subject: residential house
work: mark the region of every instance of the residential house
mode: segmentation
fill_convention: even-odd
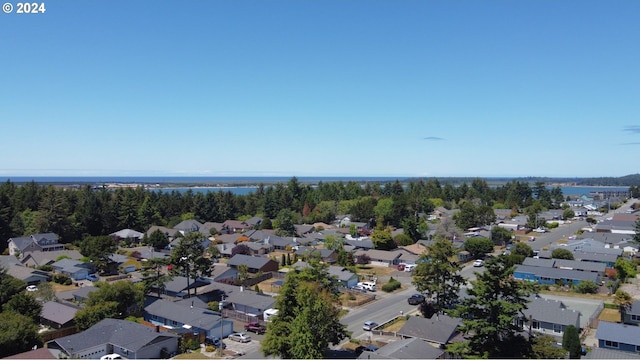
[[[56,329],[66,328],[75,325],[74,318],[79,308],[71,305],[53,301],[47,301],[42,306],[40,317],[40,324]]]
[[[147,236],[151,236],[154,232],[159,230],[160,231],[167,236],[170,240],[175,237],[176,233],[178,233],[178,229],[170,229],[163,226],[158,226],[154,225],[149,228],[146,233]]]
[[[404,337],[411,337],[420,339],[426,341],[434,346],[443,348],[447,344],[458,334],[458,327],[462,325],[462,321],[457,318],[453,318],[446,315],[433,315],[430,319],[419,317],[410,317],[402,328],[396,333]]]
[[[99,290],[97,289],[100,289],[94,286],[83,286],[76,290],[72,291],[71,290],[71,295],[70,299],[65,298],[61,298],[61,300],[72,300],[80,303],[86,301],[89,297],[89,293]]]
[[[42,347],[36,349],[21,353],[10,356],[5,357],[2,359],[18,359],[22,360],[31,359],[38,360],[59,359],[58,355],[60,352],[54,349],[50,349]]]
[[[244,244],[248,246],[251,250],[253,255],[264,255],[271,252],[273,250],[273,246],[267,243],[261,242],[245,242]]]
[[[602,348],[592,348],[587,354],[582,356],[582,359],[640,359],[640,353],[633,353],[625,351],[614,350]]]
[[[229,258],[233,256],[232,250],[236,247],[236,245],[232,243],[221,243],[223,244],[219,244],[215,245],[219,252],[220,256],[225,258]]]
[[[274,307],[276,298],[266,295],[259,294],[254,291],[245,289],[244,287],[233,286],[233,290],[226,290],[224,299],[234,311],[257,319],[263,317],[264,310],[269,309]]]
[[[262,223],[263,219],[261,217],[257,217],[255,216],[244,221],[250,228],[251,229],[258,229]]]
[[[83,257],[79,251],[75,250],[60,250],[56,251],[49,251],[45,252],[35,251],[28,251],[22,254],[21,255],[20,263],[26,266],[33,267],[38,267],[44,265],[50,265],[54,263],[57,259],[63,257],[67,257],[71,259],[78,260]]]
[[[28,251],[38,251],[43,252],[64,250],[64,244],[60,244],[58,235],[53,233],[45,233],[43,234],[35,234],[25,237],[10,238],[8,241],[9,255],[15,256],[17,254],[22,254]]]
[[[235,244],[237,243],[239,238],[244,235],[237,233],[233,233],[231,234],[226,234],[216,235],[215,238],[216,240],[226,244]]]
[[[554,259],[530,258],[525,258],[522,265],[562,269],[567,270],[576,270],[596,273],[600,276],[604,276],[606,265],[603,263],[583,261],[576,260]]]
[[[640,325],[640,300],[635,300],[631,305],[629,309],[625,312],[624,316],[623,321],[625,324],[636,325]]]
[[[519,324],[524,331],[530,330],[533,332],[540,333],[557,337],[562,338],[564,332],[569,325],[574,325],[580,332],[580,312],[568,309],[566,305],[560,301],[546,299],[539,297],[534,297],[527,305],[527,309],[523,310],[523,317],[518,320]]]
[[[199,231],[203,224],[198,221],[194,219],[188,219],[190,220],[185,220],[179,223],[173,227],[173,229],[179,232],[183,235],[185,235],[191,232],[194,232]]]
[[[279,267],[279,263],[266,257],[250,256],[242,254],[237,254],[230,258],[227,263],[227,266],[232,267],[237,269],[239,265],[246,265],[249,273],[268,272],[277,272]]]
[[[224,228],[223,223],[213,222],[206,222],[199,228],[199,232],[207,237],[212,235],[212,229],[214,233],[221,234],[224,230]]]
[[[158,332],[151,328],[128,320],[120,320],[107,318],[102,320],[85,331],[46,342],[47,348],[61,351],[66,358],[83,359],[97,359],[104,355],[111,354],[118,354],[125,358],[132,359],[140,358],[151,359],[167,358],[168,354],[178,351],[178,340],[179,336],[165,332]]]
[[[131,229],[124,229],[110,234],[111,237],[118,242],[125,241],[129,243],[133,242],[134,243],[138,243],[144,238],[144,233],[139,232]]]
[[[338,251],[329,249],[323,249],[325,248],[320,249],[312,247],[298,246],[298,250],[295,251],[295,254],[299,257],[303,258],[308,257],[312,257],[316,256],[322,261],[329,264],[337,263]]]
[[[405,339],[397,340],[390,342],[382,347],[373,352],[366,351],[361,353],[357,359],[439,359],[444,358],[445,352],[441,349],[433,346],[417,338],[407,338]]]
[[[94,268],[92,264],[66,258],[51,264],[55,272],[63,274],[69,276],[73,280],[82,280],[86,278],[89,274],[94,272]]]
[[[345,245],[349,245],[354,247],[354,249],[361,249],[365,250],[374,249],[375,245],[371,239],[357,240],[351,240],[345,239],[344,242]]]
[[[294,226],[296,234],[299,236],[304,236],[313,232],[314,232],[314,227],[313,225],[305,224],[295,224]]]
[[[164,284],[164,289],[160,292],[166,295],[171,297],[182,298],[186,296],[188,291],[189,293],[194,294],[194,290],[209,283],[210,282],[200,278],[195,279],[182,276],[175,276],[169,281]],[[150,291],[152,293],[157,293],[157,289],[152,284]]]
[[[36,285],[40,283],[45,283],[51,280],[51,275],[47,272],[26,267],[18,264],[6,267],[7,273],[15,278],[19,279],[23,281],[29,285]]]
[[[330,265],[328,268],[329,277],[330,275],[337,283],[339,288],[340,287],[350,288],[357,285],[359,279],[358,275],[345,268],[341,266]],[[299,261],[292,265],[297,271],[310,266],[307,262],[303,261]]]
[[[574,259],[585,262],[589,262],[600,263],[604,264],[608,268],[614,268],[615,263],[620,256],[615,254],[591,253],[577,251],[573,253],[574,255]]]
[[[537,282],[541,284],[545,284],[552,285],[557,283],[561,283],[567,285],[571,283],[577,285],[582,281],[592,281],[598,284],[598,273],[575,270],[570,270],[537,266],[517,265],[513,275],[515,279],[520,280]]]
[[[598,347],[616,350],[626,351],[634,353],[640,352],[640,326],[629,325],[603,321],[599,321],[596,333],[596,339],[598,339]]]
[[[356,250],[354,255],[357,257],[361,255],[367,255],[370,259],[370,265],[375,266],[386,267],[395,266],[400,263],[401,252],[397,252],[382,250],[372,249],[367,250]]]
[[[243,221],[235,220],[226,220],[223,224],[223,230],[224,230],[228,233],[238,233],[243,232],[252,228],[250,225]]]
[[[183,302],[176,302],[157,299],[150,301],[144,308],[144,320],[156,325],[162,326],[169,329],[186,329],[196,334],[204,334],[208,337],[212,337],[217,336],[223,338],[234,332],[233,321],[229,319],[223,319],[219,312],[191,305],[186,305],[196,301],[190,299]]]

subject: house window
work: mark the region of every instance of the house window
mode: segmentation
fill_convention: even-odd
[[[540,329],[540,323],[537,321],[533,321],[532,326],[533,329]]]
[[[633,315],[633,313],[630,317],[632,321],[640,321],[640,315]]]
[[[619,348],[619,346],[618,342],[611,341],[605,340],[605,347],[615,348]]]
[[[562,325],[558,324],[554,324],[553,327],[554,334],[555,333],[561,333],[562,331]]]

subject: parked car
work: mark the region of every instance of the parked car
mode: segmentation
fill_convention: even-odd
[[[258,322],[253,321],[255,322],[250,322],[245,324],[244,326],[245,330],[249,332],[253,332],[257,334],[264,334],[266,331],[266,327]]]
[[[354,290],[362,292],[367,292],[367,289],[363,288],[365,287],[361,285],[356,285],[351,288],[351,290]]]
[[[408,303],[411,305],[418,305],[424,302],[425,301],[425,297],[421,294],[412,294],[408,299]]]
[[[367,331],[371,331],[372,330],[379,325],[376,322],[372,321],[366,321],[363,326],[363,330]]]
[[[94,282],[99,280],[99,276],[96,274],[91,274],[87,275],[86,279],[91,281]]]
[[[372,282],[360,282],[356,285],[358,286],[362,286],[365,289],[369,291],[374,292],[376,291],[376,283]]]
[[[405,265],[404,271],[407,272],[411,272],[415,269],[417,265],[415,264],[409,264]]]
[[[484,265],[484,261],[480,259],[476,260],[475,260],[473,264],[474,267],[480,267]]]
[[[36,285],[30,285],[26,287],[26,291],[31,292],[39,291],[38,290],[38,289]]]
[[[223,350],[224,349],[226,348],[226,344],[217,337],[206,337],[205,340],[205,345],[213,346],[216,348],[220,348],[221,346]]]
[[[533,236],[530,236],[528,240],[529,241],[534,241],[537,239]]]
[[[364,346],[361,345],[356,348],[355,351],[356,354],[359,355],[363,352],[367,351],[368,352],[374,352],[378,350],[378,347],[374,345],[370,345]]]
[[[228,336],[229,341],[230,340],[231,340],[243,343],[249,342],[251,341],[251,337],[245,333],[233,333]]]

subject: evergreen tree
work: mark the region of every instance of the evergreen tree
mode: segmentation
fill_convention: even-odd
[[[437,238],[433,245],[428,247],[428,255],[421,255],[420,261],[413,272],[413,283],[418,291],[426,294],[427,299],[434,299],[434,307],[436,312],[442,312],[452,307],[458,300],[460,287],[465,281],[460,274],[461,267],[454,259],[457,253],[451,242],[441,238]]]
[[[346,337],[345,326],[339,322],[339,308],[336,304],[337,298],[326,285],[331,283],[325,266],[318,263],[310,263],[311,267],[303,269],[300,273],[289,272],[278,296],[275,307],[280,312],[272,318],[268,330],[262,343],[262,350],[265,357],[273,356],[284,358],[321,358],[330,344],[337,344]]]
[[[495,358],[519,357],[529,352],[529,350],[512,345],[516,343],[522,343],[522,337],[517,334],[520,330],[514,320],[521,315],[528,302],[527,298],[536,291],[535,285],[519,281],[513,278],[514,267],[508,267],[500,257],[488,260],[485,264],[486,272],[477,274],[477,278],[467,290],[468,296],[453,312],[457,316],[463,318],[462,332],[470,336],[469,349],[476,356]]]
[[[566,351],[568,351],[571,359],[581,359],[581,352],[582,348],[580,339],[579,334],[577,329],[574,325],[570,325],[566,327],[563,335],[562,346]]]

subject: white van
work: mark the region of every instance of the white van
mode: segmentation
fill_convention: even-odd
[[[376,283],[370,282],[359,282],[357,285],[369,291],[374,292],[376,291]]]

